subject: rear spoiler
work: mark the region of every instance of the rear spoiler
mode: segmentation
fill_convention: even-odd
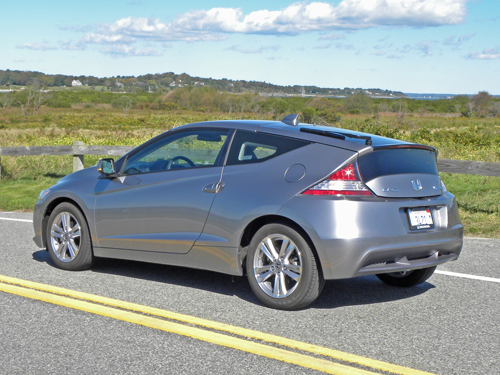
[[[438,150],[434,147],[426,145],[416,144],[401,144],[397,145],[392,145],[373,147],[374,151],[378,150],[389,149],[421,149],[430,151],[435,152],[437,157],[438,151]]]

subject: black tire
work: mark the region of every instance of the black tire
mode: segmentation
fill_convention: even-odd
[[[284,310],[295,310],[303,308],[309,305],[317,299],[324,284],[323,278],[317,267],[316,261],[313,252],[302,236],[290,227],[279,224],[268,224],[259,229],[253,237],[249,246],[246,262],[247,275],[251,288],[258,299],[268,307]],[[268,243],[272,244],[272,249]]]
[[[404,272],[400,272],[383,274],[377,274],[376,276],[382,281],[387,284],[392,286],[403,287],[410,287],[418,285],[424,282],[431,277],[437,267],[431,267],[427,268],[414,270]]]
[[[94,259],[87,221],[79,209],[70,203],[65,202],[58,205],[52,212],[49,218],[46,229],[47,249],[52,260],[58,268],[75,271],[88,269],[92,266]]]

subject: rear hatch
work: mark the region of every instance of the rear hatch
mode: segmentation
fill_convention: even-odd
[[[429,146],[405,144],[396,146],[376,147],[372,151],[361,155],[358,159],[358,166],[362,179],[368,188],[377,196],[391,198],[417,198],[437,196],[442,195],[442,187],[437,167],[436,150]]]

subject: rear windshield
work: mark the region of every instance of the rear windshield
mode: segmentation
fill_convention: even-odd
[[[372,152],[361,156],[358,160],[360,170],[364,181],[368,182],[373,179],[381,176],[401,174],[432,174],[437,175],[438,173],[435,155],[433,151],[418,149],[386,149]]]

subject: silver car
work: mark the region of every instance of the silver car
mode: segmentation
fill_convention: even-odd
[[[95,257],[125,259],[203,269],[233,275],[247,275],[252,290],[262,303],[273,308],[290,310],[304,308],[318,297],[326,280],[348,278],[373,274],[389,285],[408,287],[425,282],[433,273],[437,265],[458,258],[462,248],[463,230],[454,196],[447,191],[438,174],[436,161],[437,151],[432,147],[341,129],[298,123],[297,115],[289,115],[281,121],[221,121],[190,124],[170,130],[146,142],[118,160],[102,159],[97,165],[66,176],[55,185],[41,193],[34,210],[35,244],[47,249],[55,265],[66,270],[82,270],[91,267]]]

